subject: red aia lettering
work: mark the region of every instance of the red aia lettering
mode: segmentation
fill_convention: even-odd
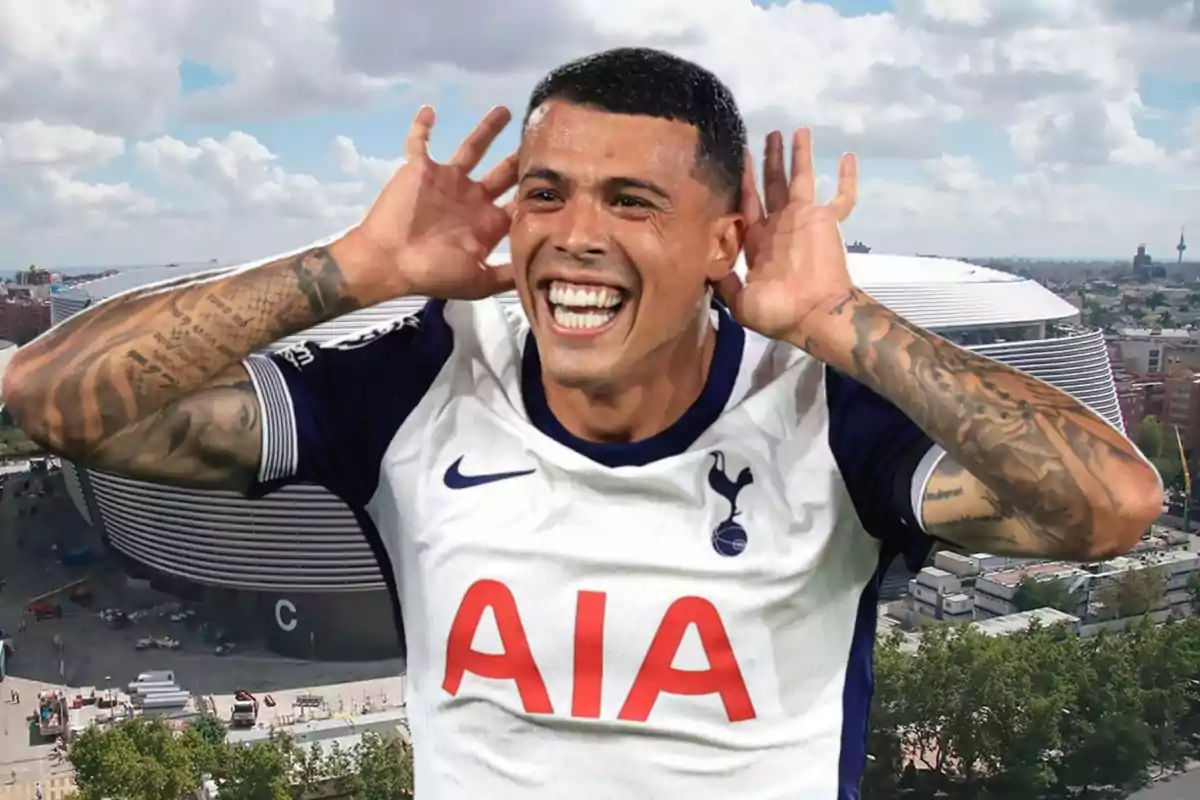
[[[674,602],[663,617],[619,714],[621,720],[646,722],[661,693],[695,696],[717,694],[722,699],[729,721],[755,719],[756,713],[720,615],[710,601],[697,597],[685,597]],[[485,678],[514,681],[526,713],[549,714],[554,712],[542,676],[532,655],[514,598],[507,586],[496,580],[481,580],[468,589],[453,620],[448,639],[444,691],[456,694],[467,671]],[[605,592],[580,591],[577,600],[573,647],[574,661],[571,716],[578,718],[598,718],[600,714],[604,668],[604,629],[607,596]],[[702,670],[679,670],[672,665],[689,626],[695,626],[709,666]],[[504,652],[498,655],[481,653],[471,648],[482,615],[490,607],[494,614]]]
[[[503,583],[492,580],[481,580],[471,585],[464,596],[448,635],[446,666],[443,688],[448,694],[455,695],[466,672],[497,680],[504,679],[514,681],[527,713],[552,714],[553,710],[547,690],[537,665],[533,658],[513,596]],[[499,655],[481,653],[471,648],[481,617],[488,608],[492,608],[504,652]]]
[[[700,695],[719,694],[724,704],[728,719],[735,722],[754,718],[756,714],[722,621],[715,607],[707,600],[697,597],[685,597],[674,602],[668,609],[661,622],[619,715],[619,719],[644,722],[648,717],[659,694]],[[695,625],[709,664],[707,670],[681,670],[674,668],[673,662],[689,625]]]
[[[606,596],[605,592],[579,591],[577,599],[576,619],[574,638],[574,660],[572,716],[580,718],[598,718],[600,714],[604,665],[603,661],[604,627]]]

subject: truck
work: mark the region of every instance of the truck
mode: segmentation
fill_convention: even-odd
[[[240,728],[253,727],[256,723],[259,710],[259,704],[257,699],[247,691],[238,689],[235,693],[230,722],[231,727]]]
[[[70,705],[65,693],[57,690],[48,690],[38,694],[38,714],[37,723],[39,735],[44,738],[66,737],[69,733],[69,713]]]
[[[55,600],[60,597],[65,597],[80,605],[89,605],[94,601],[88,577],[84,577],[61,586],[51,591],[30,599],[26,604],[26,611],[37,620],[56,618],[61,618],[63,614],[62,607]]]

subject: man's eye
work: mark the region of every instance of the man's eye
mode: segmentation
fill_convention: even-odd
[[[623,195],[618,197],[614,200],[614,204],[621,207],[634,208],[652,208],[651,204],[644,200],[635,196]]]

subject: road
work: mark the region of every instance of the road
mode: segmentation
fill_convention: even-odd
[[[1168,780],[1162,781],[1131,796],[1128,800],[1197,800],[1200,796],[1200,769],[1195,769],[1189,772],[1184,773]]]

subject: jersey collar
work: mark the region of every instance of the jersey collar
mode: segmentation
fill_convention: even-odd
[[[526,338],[522,367],[522,392],[526,411],[532,424],[543,433],[567,447],[596,462],[609,467],[644,465],[685,452],[723,413],[730,399],[740,370],[746,333],[732,318],[724,306],[714,300],[717,320],[717,334],[713,357],[706,383],[697,399],[673,425],[653,437],[632,443],[596,443],[579,438],[568,431],[556,418],[549,407],[543,386],[540,360],[535,340],[531,331]]]

